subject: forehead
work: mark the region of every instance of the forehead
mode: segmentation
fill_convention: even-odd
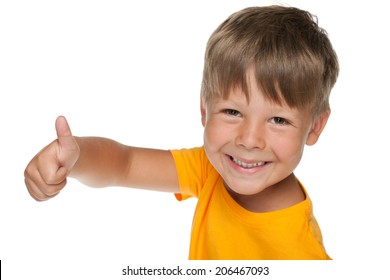
[[[275,93],[271,95],[272,94],[267,93],[264,88],[256,77],[254,68],[253,66],[248,68],[246,72],[245,83],[237,84],[232,84],[229,89],[224,92],[220,95],[215,95],[210,99],[214,99],[216,101],[223,101],[233,100],[243,102],[245,101],[247,105],[258,102],[265,103],[269,103],[269,105],[282,107],[289,106],[284,97],[281,93],[278,87],[275,87]]]
[[[303,121],[304,119],[308,120],[312,117],[309,109],[307,108],[290,107],[284,99],[280,99],[280,103],[269,98],[258,88],[250,90],[247,95],[241,88],[236,88],[232,90],[226,96],[215,96],[208,101],[206,105],[209,109],[214,110],[221,109],[220,106],[224,109],[234,109],[242,112],[243,113],[249,113],[273,115],[290,118]]]
[[[310,105],[305,101],[301,101],[302,104],[298,104],[286,100],[286,95],[288,99],[289,94],[283,94],[278,84],[276,82],[271,92],[268,86],[267,90],[261,83],[262,80],[257,77],[254,65],[252,64],[247,70],[245,75],[244,82],[242,83],[231,84],[229,88],[224,91],[220,91],[219,94],[210,95],[206,103],[212,106],[214,104],[219,104],[227,101],[242,105],[254,107],[255,109],[260,110],[260,107],[265,108],[264,105],[274,112],[282,110],[286,112],[288,111],[295,114],[301,114],[307,116],[306,112],[312,114]],[[316,117],[313,114],[312,117]]]
[[[297,108],[290,107],[283,98],[282,98],[277,101],[270,98],[262,92],[260,88],[255,87],[251,89],[246,92],[242,89],[237,87],[230,90],[229,93],[223,96],[217,96],[212,99],[211,103],[217,104],[220,103],[233,103],[241,106],[248,107],[257,107],[258,109],[266,107],[271,108],[283,108],[291,110],[297,110]]]

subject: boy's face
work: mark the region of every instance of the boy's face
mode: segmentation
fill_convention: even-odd
[[[301,159],[305,144],[312,145],[316,142],[324,127],[329,116],[327,111],[314,121],[309,110],[304,111],[291,108],[285,104],[279,105],[265,100],[252,75],[250,79],[250,96],[249,103],[242,91],[238,88],[231,92],[227,99],[217,98],[205,104],[201,103],[202,121],[205,128],[204,133],[204,147],[209,160],[222,177],[230,189],[239,194],[248,195],[256,194],[271,186],[275,186],[291,175]]]

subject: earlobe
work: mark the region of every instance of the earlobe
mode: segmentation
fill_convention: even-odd
[[[314,145],[318,140],[322,132],[325,127],[330,115],[330,110],[328,110],[323,113],[313,122],[312,127],[308,135],[306,142],[307,145]]]
[[[206,119],[206,110],[204,102],[202,96],[200,99],[200,106],[201,116],[201,120],[203,127],[205,127]]]

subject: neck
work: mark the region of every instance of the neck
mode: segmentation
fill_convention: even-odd
[[[267,188],[259,193],[251,195],[244,195],[233,192],[229,187],[225,186],[231,196],[236,202],[249,211],[259,213],[269,212],[283,209],[294,205],[305,200],[305,195],[294,174],[293,173],[280,182],[274,185]]]

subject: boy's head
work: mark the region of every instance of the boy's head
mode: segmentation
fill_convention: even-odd
[[[278,104],[284,101],[292,108],[308,108],[313,116],[317,116],[329,109],[329,98],[330,92],[337,79],[339,69],[337,57],[327,36],[326,32],[317,25],[316,18],[307,12],[292,7],[270,6],[246,8],[232,15],[217,28],[211,36],[207,44],[201,94],[203,101],[207,103],[217,97],[226,98],[234,88],[241,88],[249,100],[248,85],[248,70],[253,68],[258,86],[264,94],[265,98]]]

